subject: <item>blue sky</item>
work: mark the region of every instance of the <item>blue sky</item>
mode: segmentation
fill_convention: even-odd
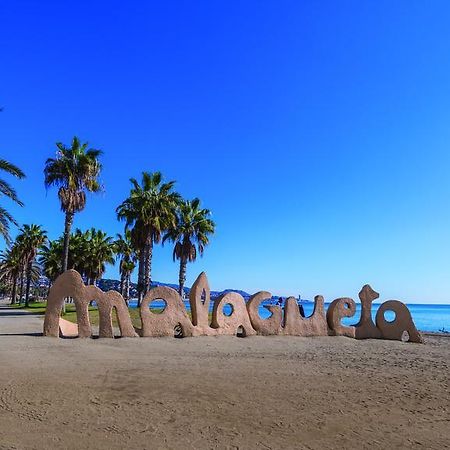
[[[16,184],[26,208],[10,208],[21,223],[41,223],[55,239],[64,228],[55,190],[45,192],[42,172],[45,159],[55,154],[55,141],[69,142],[74,134],[104,151],[103,194],[88,199],[87,209],[74,220],[79,228],[100,227],[112,234],[123,231],[114,210],[129,192],[129,178],[145,171],[161,170],[168,180],[177,180],[178,190],[186,197],[199,196],[213,212],[218,230],[203,258],[188,268],[188,286],[200,271],[205,270],[214,289],[241,288],[251,292],[261,289],[310,298],[320,293],[330,300],[338,296],[356,296],[362,284],[369,283],[381,293],[381,299],[398,298],[408,302],[450,303],[450,175],[450,4],[446,1],[275,1],[216,2],[4,1],[0,4],[0,106],[0,155],[24,168],[29,178]],[[173,283],[178,279],[178,265],[172,262],[170,245],[155,251],[152,278]],[[117,268],[110,268],[106,276],[117,276]]]

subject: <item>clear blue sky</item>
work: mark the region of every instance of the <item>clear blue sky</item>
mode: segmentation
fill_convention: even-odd
[[[450,4],[447,0],[421,1],[213,1],[156,2],[144,1],[37,1],[5,0],[1,2],[0,103],[0,155],[23,167],[29,178],[17,184],[25,209],[10,207],[21,223],[41,223],[55,239],[64,229],[55,189],[45,193],[42,170],[46,158],[55,154],[55,141],[69,142],[74,134],[103,150],[105,194],[89,198],[85,212],[76,217],[76,227],[100,227],[112,234],[123,230],[115,218],[115,208],[129,192],[129,177],[160,169],[186,197],[199,196],[214,213],[218,230],[203,258],[188,268],[188,286],[202,269],[207,272],[213,289],[241,288],[251,292],[261,289],[311,298],[320,292],[330,301],[337,296],[355,296],[365,282],[381,292],[381,299],[397,298],[410,302],[450,302]],[[179,266],[172,262],[170,246],[155,251],[152,277],[160,281],[177,282]],[[106,276],[117,276],[117,268],[110,268]]]

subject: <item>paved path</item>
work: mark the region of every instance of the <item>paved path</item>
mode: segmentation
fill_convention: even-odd
[[[42,335],[43,320],[43,316],[41,315],[19,309],[14,309],[9,307],[9,299],[0,299],[0,336],[11,335],[21,335],[25,336],[34,335]]]

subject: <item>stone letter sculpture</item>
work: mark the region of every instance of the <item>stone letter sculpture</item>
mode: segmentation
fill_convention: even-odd
[[[117,317],[122,338],[123,337],[136,337],[137,335],[132,324],[128,309],[121,295],[114,291],[104,292],[94,286],[85,286],[79,273],[73,270],[69,270],[59,276],[52,286],[48,297],[43,332],[44,336],[49,336],[58,337],[60,330],[59,322],[63,304],[66,297],[73,297],[76,309],[78,329],[78,337],[91,337],[92,333],[89,317],[88,308],[89,304],[93,299],[97,302],[99,313],[99,337],[113,337],[112,314],[112,308],[116,309]]]
[[[355,326],[344,326],[341,322],[342,318],[347,317],[351,317],[355,314],[356,310],[356,306],[354,301],[350,298],[340,298],[333,301],[328,308],[327,315],[327,321],[332,334],[336,336],[345,336],[355,338]]]
[[[376,316],[376,326],[380,331],[382,339],[403,340],[405,331],[408,335],[406,340],[417,343],[423,343],[423,338],[414,325],[411,315],[406,305],[399,301],[394,300],[390,300],[383,303],[378,310]],[[387,322],[384,316],[385,311],[395,311],[395,320],[392,322]]]
[[[141,303],[140,312],[142,324],[141,337],[162,336],[174,336],[174,329],[177,325],[181,326],[183,336],[193,336],[193,326],[188,316],[182,300],[177,291],[169,287],[160,286],[152,289],[148,292]],[[153,313],[149,308],[149,304],[155,299],[163,299],[167,305],[161,313]]]
[[[370,285],[364,285],[360,292],[359,296],[361,303],[361,316],[359,322],[355,326],[355,338],[360,339],[372,338],[377,339],[381,338],[381,332],[373,322],[371,313],[372,309],[372,303],[375,299],[379,298],[379,294],[370,287]]]
[[[298,304],[296,299],[292,297],[286,298],[284,309],[284,320],[283,317],[283,311],[280,306],[268,305],[262,305],[272,313],[270,317],[266,319],[261,318],[258,310],[260,305],[263,301],[272,297],[270,293],[266,292],[259,292],[250,298],[247,304],[247,308],[252,325],[259,335],[274,335],[311,336],[327,336],[328,332],[327,323],[324,308],[324,300],[322,296],[316,296],[313,315],[306,318],[301,316]]]
[[[285,301],[284,321],[283,334],[288,335],[309,337],[310,336],[328,336],[327,322],[324,307],[324,300],[322,296],[316,296],[315,299],[314,311],[311,317],[305,318],[301,316],[297,301],[294,297],[290,297]]]
[[[331,303],[325,315],[323,296],[316,296],[313,314],[309,317],[302,317],[296,298],[290,297],[286,300],[284,310],[279,306],[263,305],[272,315],[264,320],[259,316],[259,309],[263,301],[271,298],[271,293],[263,291],[253,294],[247,304],[241,295],[235,292],[227,292],[214,300],[211,323],[209,317],[210,301],[210,287],[205,273],[201,273],[193,285],[189,297],[192,318],[190,318],[180,295],[172,288],[160,286],[152,289],[147,293],[140,307],[142,328],[134,330],[127,306],[122,296],[116,291],[103,292],[95,286],[85,286],[81,277],[75,270],[69,270],[57,278],[49,293],[44,323],[44,335],[57,337],[61,334],[69,336],[92,337],[92,332],[88,309],[90,301],[95,300],[99,310],[99,337],[114,338],[112,312],[115,307],[121,337],[135,337],[139,335],[143,337],[164,336],[174,336],[175,327],[181,327],[183,337],[194,336],[239,335],[244,336],[265,335],[316,336],[345,336],[358,339],[375,338],[402,340],[421,343],[423,339],[414,324],[410,313],[406,305],[398,301],[390,300],[382,304],[377,311],[375,325],[371,317],[372,302],[380,296],[369,285],[365,285],[359,293],[361,304],[361,316],[356,326],[344,326],[340,321],[345,317],[352,317],[356,310],[355,302],[350,298],[338,298]],[[77,324],[72,324],[60,318],[63,302],[68,296],[74,299],[77,316]],[[154,313],[149,308],[150,303],[158,299],[164,300],[166,306],[161,313]],[[393,322],[387,322],[384,316],[385,311],[393,311],[396,316]],[[224,314],[224,308],[227,304],[231,307],[231,315]]]
[[[259,314],[259,308],[262,302],[265,300],[271,299],[272,295],[268,292],[262,291],[251,296],[247,304],[247,309],[251,323],[256,332],[261,335],[277,335],[282,334],[282,328],[283,312],[281,306],[269,305],[263,305],[265,309],[271,312],[271,316],[266,319],[262,319]]]
[[[213,310],[211,327],[217,330],[217,334],[224,335],[237,335],[241,327],[243,332],[243,337],[255,335],[256,333],[252,326],[248,315],[244,298],[240,294],[233,292],[229,292],[222,295],[215,300]],[[229,316],[225,315],[223,309],[228,303],[231,307],[232,311]]]
[[[214,330],[210,328],[209,321],[210,295],[210,287],[206,275],[203,271],[195,281],[190,291],[189,299],[192,317],[192,323],[195,327],[196,335],[208,335],[215,334]],[[201,298],[204,294],[204,299]]]

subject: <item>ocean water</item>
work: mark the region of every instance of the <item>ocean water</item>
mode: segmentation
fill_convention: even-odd
[[[425,331],[438,332],[444,330],[450,332],[450,304],[407,304],[408,308],[412,316],[414,322],[418,330]],[[356,314],[352,317],[343,319],[342,323],[346,325],[353,325],[358,322],[361,312],[361,306],[359,302],[356,305]],[[306,316],[310,316],[313,313],[314,303],[310,302],[302,302]],[[263,303],[258,310],[262,318],[268,318],[271,314],[269,310],[263,306],[270,303]],[[151,308],[165,308],[165,302],[161,300],[156,300],[151,303]],[[385,314],[386,320],[390,321],[395,319],[395,314],[388,310]],[[375,323],[375,316],[380,304],[372,304],[372,316]],[[224,310],[225,314],[230,314],[232,310],[230,305],[225,305]],[[130,300],[130,307],[136,307],[136,300]],[[185,301],[184,303],[188,312],[190,309],[189,302]],[[329,304],[325,304],[326,309]],[[211,312],[212,310],[212,301],[211,303]]]

